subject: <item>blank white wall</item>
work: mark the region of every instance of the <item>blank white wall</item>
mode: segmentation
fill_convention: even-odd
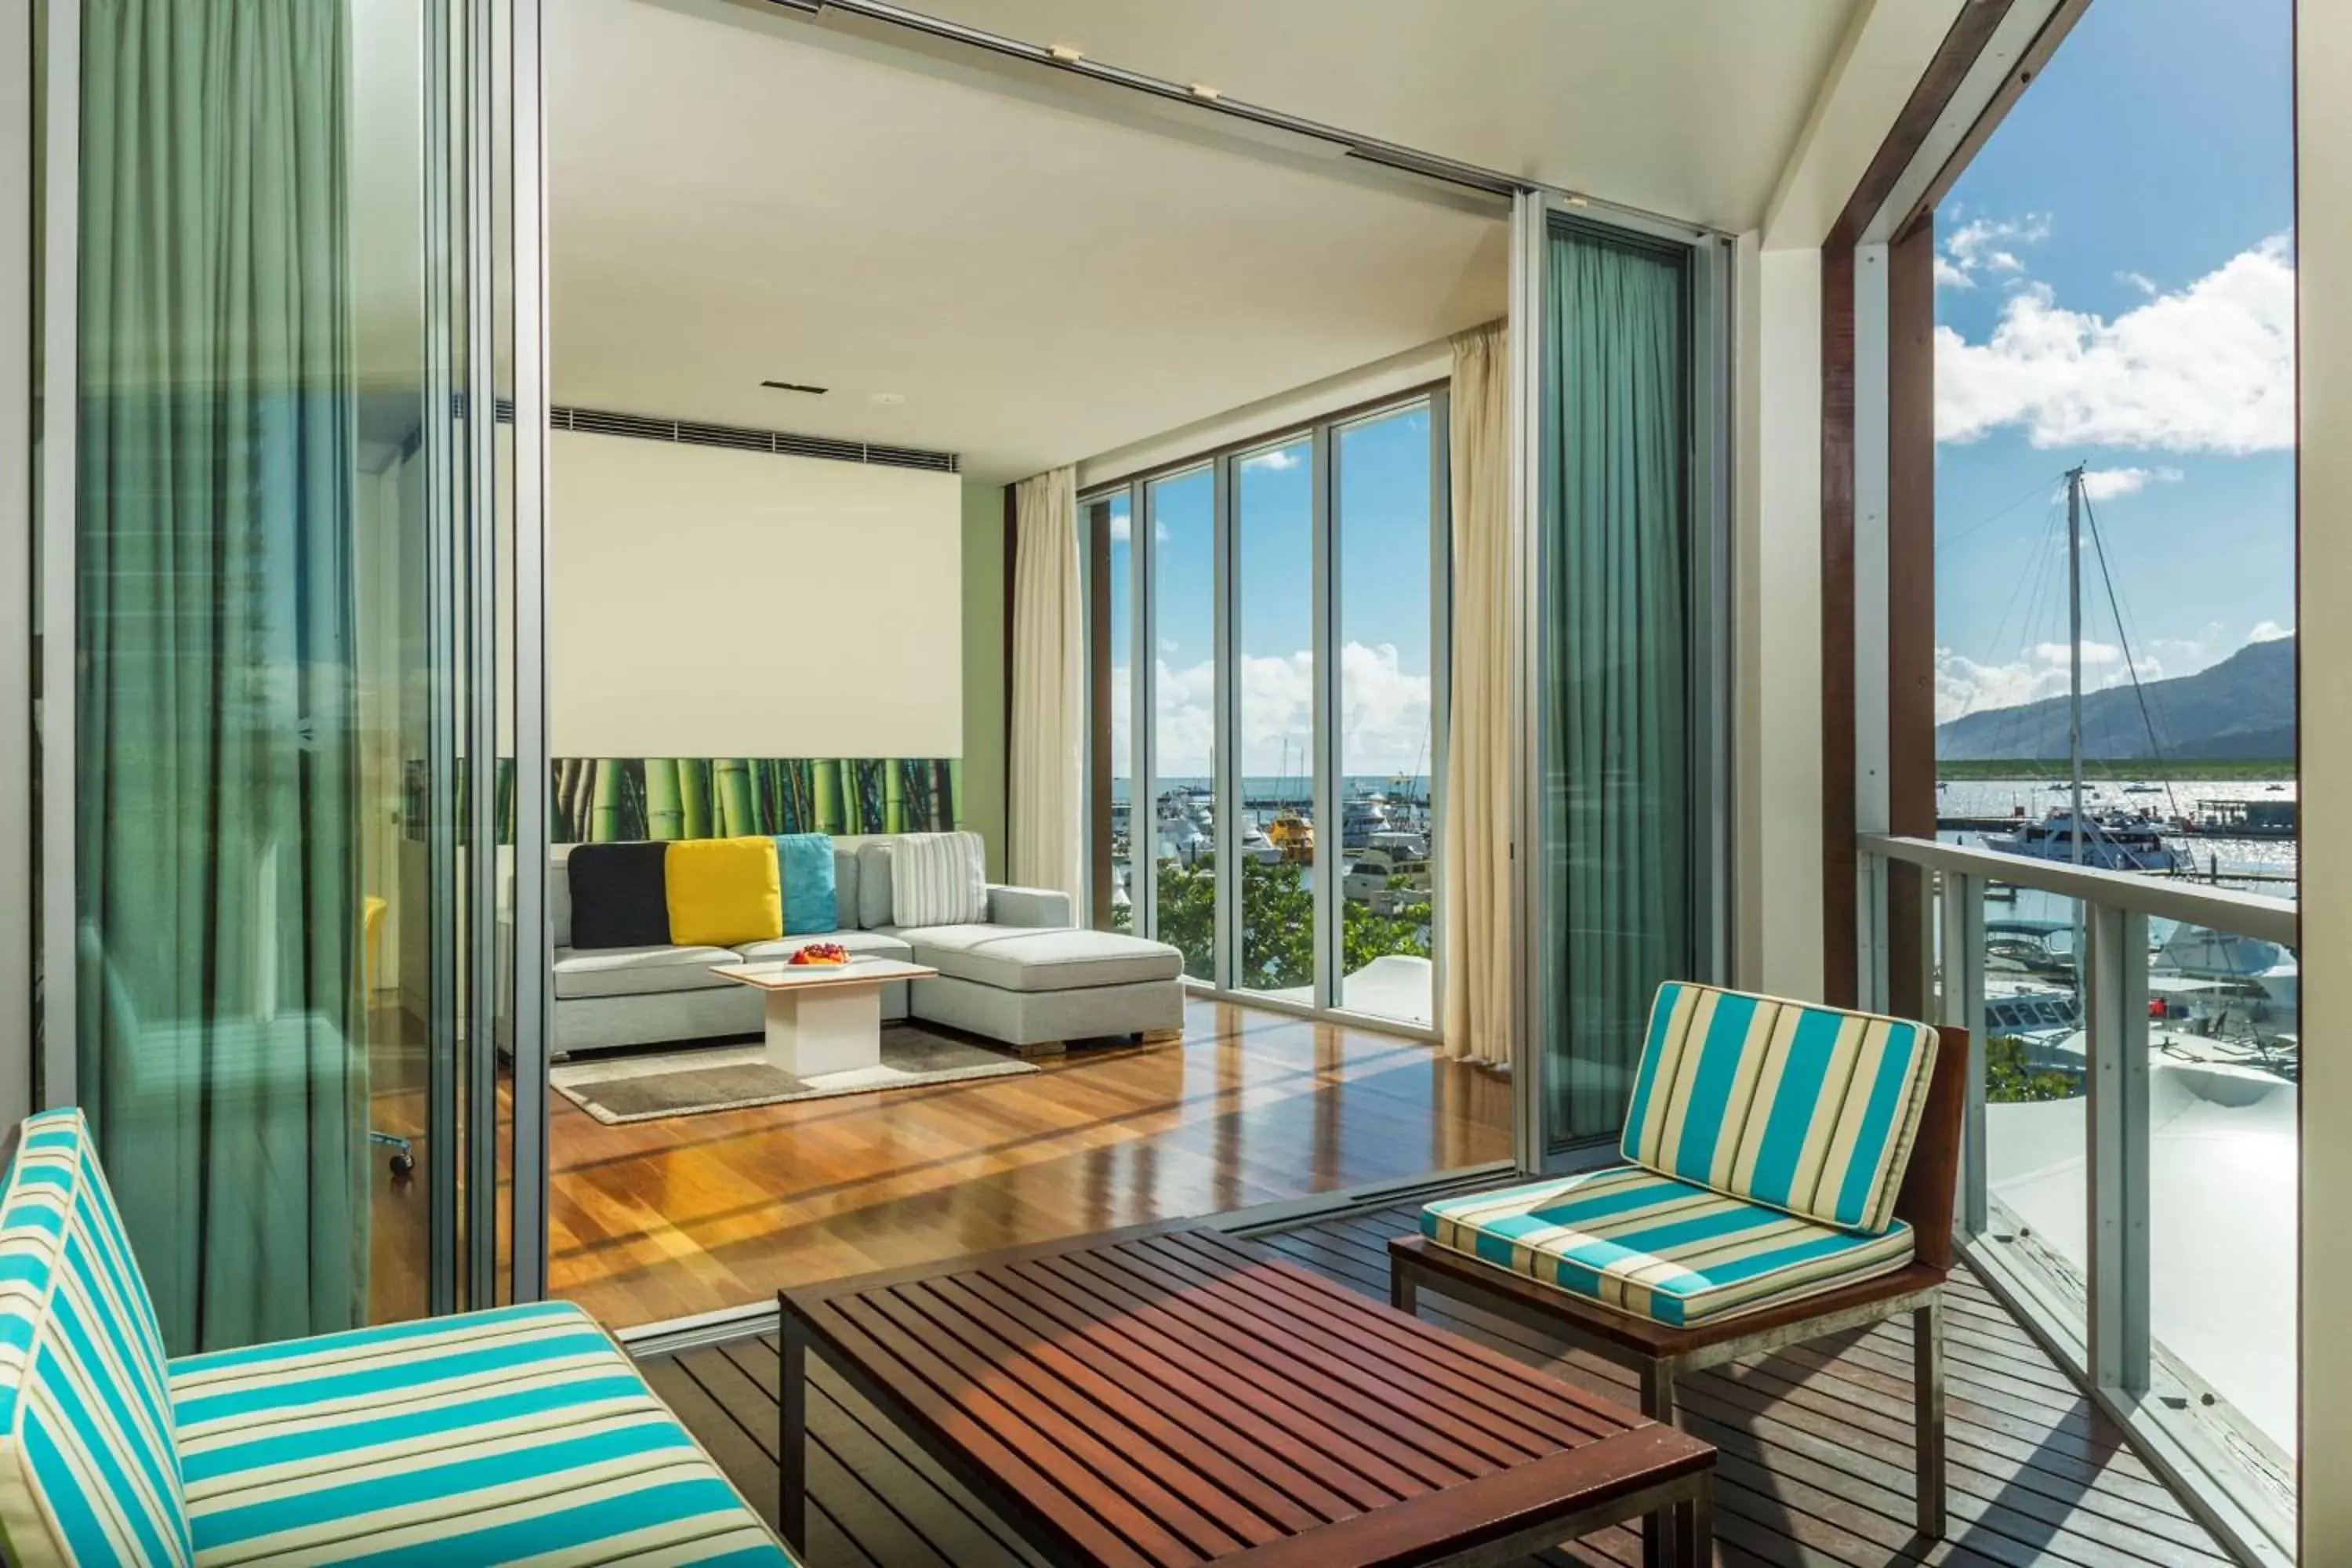
[[[962,752],[961,482],[952,475],[562,431],[552,432],[550,618],[551,747],[557,756],[957,757]]]
[[[1738,447],[1736,458],[1735,613],[1736,973],[1743,985],[1790,997],[1818,998],[1823,985],[1820,587],[1820,262],[1817,249],[1763,250],[1753,234],[1740,239],[1736,350]]]
[[[2347,1337],[2345,1303],[2352,1299],[2352,1142],[2335,1131],[2352,1121],[2352,1058],[2340,1048],[2352,1031],[2352,625],[2342,607],[2352,580],[2352,10],[2338,0],[2307,1],[2297,7],[2296,36],[2299,440],[2298,446],[2299,747],[2303,801],[2300,876],[2304,1036],[2322,1047],[2305,1056],[2302,1079],[2300,1562],[2312,1565],[2352,1561],[2352,1337]]]

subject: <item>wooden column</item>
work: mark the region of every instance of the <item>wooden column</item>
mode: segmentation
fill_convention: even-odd
[[[1888,247],[1888,494],[1887,583],[1890,824],[1895,834],[1933,838],[1936,827],[1935,644],[1934,223],[1928,212]],[[1923,895],[1924,873],[1916,867],[1897,864],[1891,871],[1888,893],[1889,1007],[1906,1017],[1927,1017],[1933,943]]]

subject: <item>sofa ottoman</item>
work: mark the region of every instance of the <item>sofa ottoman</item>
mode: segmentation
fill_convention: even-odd
[[[940,973],[913,984],[909,999],[915,1016],[998,1040],[1029,1055],[1057,1051],[1069,1040],[1123,1036],[1167,1037],[1181,1033],[1182,1026],[1181,952],[1172,947],[1125,935],[1082,929],[1023,929],[991,923],[940,926],[898,931],[919,962]]]

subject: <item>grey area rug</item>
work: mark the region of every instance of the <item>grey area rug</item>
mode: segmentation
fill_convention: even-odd
[[[751,1043],[576,1059],[551,1066],[550,1085],[600,1121],[613,1125],[855,1094],[1035,1072],[1037,1066],[915,1024],[900,1022],[884,1025],[879,1066],[803,1079],[767,1063],[763,1043]]]

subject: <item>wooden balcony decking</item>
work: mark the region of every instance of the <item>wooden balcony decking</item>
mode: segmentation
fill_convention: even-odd
[[[1951,1289],[1948,1327],[1950,1538],[1927,1543],[1912,1531],[1909,1335],[1896,1324],[1817,1342],[1691,1378],[1680,1387],[1684,1426],[1719,1447],[1716,1515],[1719,1562],[1727,1564],[2074,1564],[2080,1568],[2197,1568],[2231,1561],[1990,1292],[1964,1272]],[[1039,1561],[905,1437],[813,1360],[810,1568],[993,1568]],[[646,1374],[755,1504],[773,1519],[777,1503],[778,1352],[771,1336],[649,1362]],[[1284,1256],[1370,1294],[1386,1295],[1385,1239],[1412,1227],[1414,1210],[1405,1207],[1323,1219],[1258,1237]],[[1481,1316],[1424,1291],[1423,1315],[1632,1404],[1631,1375],[1517,1326]],[[1528,1561],[1530,1566],[1639,1563],[1638,1537],[1618,1529]]]

